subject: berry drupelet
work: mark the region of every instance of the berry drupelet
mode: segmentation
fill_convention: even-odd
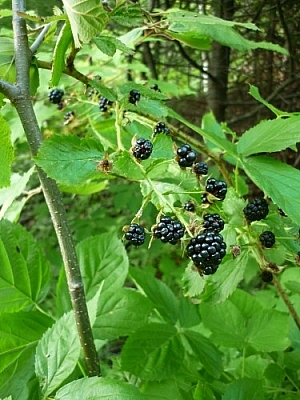
[[[145,233],[144,228],[140,225],[136,223],[132,223],[125,234],[125,238],[132,244],[136,246],[139,246],[143,244],[145,240]]]
[[[224,227],[224,221],[219,214],[205,214],[203,218],[203,224],[204,232],[212,232],[219,233]]]
[[[225,199],[227,191],[227,186],[226,182],[219,180],[218,180],[214,178],[211,178],[207,180],[206,185],[206,192],[211,194],[217,198],[217,199],[222,201]]]
[[[195,151],[192,149],[190,145],[186,144],[184,144],[184,145],[178,148],[177,151],[177,160],[180,167],[191,167],[196,159],[197,155]]]
[[[133,148],[132,149],[132,153],[135,158],[139,160],[144,160],[148,159],[151,155],[153,148],[151,141],[143,138],[138,138],[140,139],[137,139],[135,144]]]
[[[58,104],[62,103],[62,99],[64,95],[64,91],[60,89],[55,88],[50,91],[48,95],[49,101],[54,104]]]
[[[154,226],[152,230],[154,237],[159,239],[164,243],[169,243],[173,245],[177,244],[177,243],[184,235],[184,229],[182,225],[179,221],[175,220],[168,216],[162,216],[158,224]]]
[[[260,242],[264,247],[269,248],[273,247],[273,246],[275,243],[275,236],[273,232],[269,231],[264,231],[259,237]]]
[[[139,91],[134,89],[132,89],[129,94],[129,100],[128,98],[129,103],[134,104],[135,104],[139,101],[141,96]]]
[[[154,135],[162,133],[168,135],[170,133],[169,128],[167,128],[164,122],[158,122],[155,126],[153,131]]]
[[[269,212],[268,205],[267,201],[263,198],[255,198],[247,204],[247,205],[243,210],[244,215],[248,222],[258,221],[263,219],[267,216]]]
[[[226,244],[223,239],[222,235],[212,232],[205,232],[197,235],[196,237],[192,238],[187,246],[187,253],[193,262],[195,266],[201,270],[205,275],[209,275],[215,273],[219,265],[224,257],[226,253]]]
[[[184,205],[184,210],[190,212],[194,212],[195,210],[195,205],[191,200],[187,202]]]
[[[201,162],[194,164],[193,168],[193,172],[198,176],[203,175],[207,175],[208,173],[208,165],[204,162]]]

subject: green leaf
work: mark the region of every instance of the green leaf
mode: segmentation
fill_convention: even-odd
[[[36,93],[40,83],[39,78],[39,70],[36,57],[33,57],[31,61],[29,72],[30,76],[30,94],[31,96],[35,96]]]
[[[63,71],[66,65],[65,59],[67,50],[71,45],[73,37],[70,24],[67,20],[60,31],[60,32],[55,45],[53,56],[52,69],[51,73],[50,86],[52,87],[58,85]]]
[[[258,380],[246,378],[241,379],[236,381],[230,384],[222,397],[222,400],[265,400],[264,393],[263,384],[262,380]]]
[[[163,134],[158,134],[160,135],[156,135],[153,141],[153,151],[151,155],[151,158],[164,159],[162,160],[173,159],[174,157],[173,143],[172,138]]]
[[[93,87],[102,95],[106,98],[111,101],[116,101],[117,97],[113,89],[108,88],[97,80],[91,80],[90,79],[89,84]]]
[[[106,189],[108,184],[108,180],[103,180],[99,182],[95,181],[89,182],[80,186],[76,185],[75,186],[71,186],[59,185],[60,190],[64,192],[82,195],[89,195],[94,193],[98,193]]]
[[[13,147],[11,141],[11,133],[9,125],[7,121],[0,115],[0,140],[1,144],[0,151],[1,166],[0,173],[0,188],[9,186],[10,184],[11,168],[11,164],[14,158],[14,154]]]
[[[93,329],[96,339],[108,339],[110,340],[119,338],[121,336],[126,336],[142,326],[146,324],[150,313],[153,308],[152,304],[146,297],[135,291],[130,289],[121,288],[117,290],[107,290],[101,294],[97,309],[96,320],[93,326]]]
[[[178,319],[179,315],[178,310],[179,305],[178,300],[174,294],[168,286],[161,281],[157,279],[151,274],[148,271],[132,268],[130,270],[130,275],[136,284],[147,296],[151,300],[155,307],[164,319],[168,322],[175,323]]]
[[[222,355],[218,349],[214,345],[211,341],[199,333],[191,330],[185,330],[184,334],[189,343],[194,354],[201,363],[203,367],[208,373],[216,378],[219,378],[223,370],[222,361]]]
[[[187,400],[181,393],[178,383],[178,379],[173,379],[171,380],[167,380],[156,382],[158,381],[147,381],[143,382],[140,390],[147,399],[148,400]]]
[[[121,176],[130,180],[137,180],[135,181],[141,180],[144,178],[144,174],[141,169],[133,159],[133,156],[127,151],[123,151],[123,152],[117,155],[113,165],[112,173]]]
[[[245,132],[239,141],[237,147],[238,151],[242,156],[246,156],[257,153],[266,152],[273,152],[280,151],[288,147],[294,147],[297,142],[300,142],[300,116],[291,116],[290,118],[270,120],[261,122],[257,125]]]
[[[243,161],[243,167],[246,173],[259,188],[268,196],[272,199],[275,204],[280,208],[296,223],[300,225],[299,205],[295,199],[295,188],[300,187],[300,171],[290,166],[270,157],[264,156],[256,156]]]
[[[121,51],[126,54],[133,54],[134,52],[133,50],[128,47],[120,40],[114,37],[101,35],[99,36],[93,40],[96,45],[99,49],[101,51],[111,57],[114,55],[117,49]]]
[[[174,39],[175,39],[183,44],[196,49],[203,50],[207,51],[211,49],[211,40],[207,37],[203,36],[203,37],[199,36],[196,32],[173,32],[169,31],[168,34],[169,35]]]
[[[178,370],[181,366],[183,361],[185,351],[182,345],[176,328],[170,325],[155,323],[151,323],[133,333],[127,340],[122,350],[121,357],[122,369],[131,373],[142,379],[151,380],[161,380],[171,378]]]
[[[102,295],[106,289],[118,290],[123,286],[128,272],[128,258],[123,244],[120,239],[118,239],[115,233],[107,233],[88,238],[79,243],[76,248],[84,281],[87,299],[91,299],[95,294],[99,285],[104,281],[102,291]]]
[[[80,346],[78,334],[76,329],[73,328],[76,326],[73,310],[62,317],[49,329],[45,333],[39,342],[36,350],[35,367],[35,371],[40,383],[41,390],[44,397],[48,396],[60,386],[63,382],[73,371],[78,361],[80,354]]]
[[[80,48],[82,43],[87,43],[103,30],[108,21],[108,17],[102,6],[103,5],[96,0],[62,0],[67,14],[69,18],[75,45],[76,48]]]
[[[109,399],[122,400],[140,400],[144,398],[136,387],[127,383],[109,378],[90,377],[90,378],[85,377],[74,381],[66,385],[59,389],[55,396],[55,400],[82,400],[83,393],[85,399],[105,400]]]
[[[280,110],[262,98],[257,87],[253,85],[250,85],[250,87],[249,94],[255,99],[259,102],[264,105],[268,108],[277,116],[289,115],[287,112],[283,111]]]
[[[111,19],[123,26],[132,28],[133,27],[140,27],[143,23],[143,19],[142,15],[141,8],[138,4],[134,4],[127,1],[121,0],[123,1],[117,2],[119,3],[112,11],[110,15]]]
[[[29,393],[27,385],[33,374],[34,368],[34,354],[36,346],[45,331],[54,321],[44,314],[34,311],[25,312],[24,311],[13,313],[4,313],[0,314],[0,377],[0,396],[7,395],[8,393],[13,394],[18,398],[30,398],[16,395],[22,393],[22,394]]]
[[[14,224],[2,219],[0,222],[0,259],[1,263],[0,274],[0,298],[1,308],[0,312],[16,312],[28,306],[33,306],[41,300],[45,296],[49,279],[49,265],[39,245],[33,238],[21,225]]]
[[[81,186],[93,180],[100,179],[106,176],[97,169],[98,163],[103,159],[104,155],[103,149],[100,143],[93,139],[87,138],[81,139],[76,136],[68,136],[54,135],[49,139],[44,141],[41,146],[36,160],[37,165],[41,167],[48,175],[59,183],[66,186]]]
[[[184,297],[179,298],[179,323],[181,327],[188,328],[199,325],[201,321],[199,311],[197,306],[191,302],[191,300]]]

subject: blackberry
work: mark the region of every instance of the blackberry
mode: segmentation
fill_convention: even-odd
[[[269,248],[273,247],[273,246],[275,243],[275,236],[273,232],[269,231],[264,231],[259,237],[260,242],[264,247]]]
[[[269,210],[267,201],[263,198],[256,198],[247,204],[247,205],[243,210],[244,215],[248,222],[258,221],[264,219],[268,214]]]
[[[65,123],[68,123],[74,118],[75,114],[75,112],[71,110],[72,111],[68,111],[64,116],[64,120],[67,122]]]
[[[164,122],[159,122],[155,125],[154,130],[154,135],[161,133],[168,135],[170,132],[168,128],[166,126]]]
[[[64,95],[64,91],[60,89],[53,89],[49,92],[48,97],[50,102],[54,104],[60,104]]]
[[[263,281],[264,282],[269,283],[273,280],[273,276],[272,272],[267,270],[263,270],[261,274],[261,278]]]
[[[136,223],[131,223],[126,233],[125,234],[125,238],[132,244],[136,246],[139,246],[143,244],[145,240],[145,233],[144,228],[140,225]]]
[[[206,192],[210,193],[211,194],[221,201],[225,199],[227,191],[227,186],[226,182],[219,180],[214,179],[216,178],[211,178],[207,180],[206,185]]]
[[[135,144],[135,145],[132,150],[132,153],[134,157],[140,160],[145,160],[149,158],[152,152],[153,147],[152,143],[148,140],[143,138],[138,138]]]
[[[224,229],[224,221],[219,214],[205,214],[203,218],[203,224],[204,232],[213,232],[217,233]]]
[[[207,193],[205,193],[201,195],[201,198],[202,204],[210,204],[209,200],[208,199]]]
[[[200,162],[193,165],[193,171],[197,176],[202,175],[207,175],[208,173],[208,165],[204,162]]]
[[[139,91],[134,89],[132,89],[129,94],[129,100],[128,98],[129,103],[134,104],[135,104],[139,101],[141,96]]]
[[[65,103],[61,102],[57,104],[57,108],[58,110],[62,110],[64,106],[64,104]]]
[[[150,88],[155,91],[161,92],[157,84],[153,84],[153,86],[152,84]]]
[[[195,210],[195,205],[191,200],[187,202],[186,202],[183,207],[184,207],[184,210],[190,212],[194,212]]]
[[[177,244],[180,238],[184,237],[184,229],[182,225],[179,221],[175,220],[168,216],[162,216],[158,224],[154,226],[153,231],[152,229],[154,237],[159,239],[164,243],[169,243],[173,245]]]
[[[99,98],[100,94],[96,89],[93,88],[89,90],[88,95],[88,99],[91,100],[96,100],[96,102]]]
[[[101,112],[107,112],[109,107],[110,106],[114,103],[103,96],[101,96],[99,100],[99,108]]]
[[[191,147],[190,145],[186,144],[184,144],[184,145],[178,148],[177,151],[177,160],[180,167],[191,167],[196,159],[197,154],[196,153]]]
[[[200,269],[203,273],[207,275],[215,273],[219,265],[224,257],[226,253],[226,244],[223,239],[222,235],[212,232],[204,232],[191,239],[187,247],[187,253],[193,262],[196,267]]]

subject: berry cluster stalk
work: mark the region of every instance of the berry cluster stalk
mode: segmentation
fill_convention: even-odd
[[[87,309],[87,305],[77,256],[61,195],[55,181],[47,177],[45,173],[39,167],[37,170],[43,191],[57,236],[66,272],[67,280],[78,332],[89,377],[100,375],[100,368]],[[30,97],[30,91],[29,70],[32,53],[28,46],[28,39],[25,20],[19,16],[18,12],[25,12],[25,0],[12,0],[14,43],[16,74],[16,84],[12,85],[3,81],[0,82],[0,90],[8,96],[14,105],[18,113],[24,129],[33,157],[37,154],[42,138],[36,117],[32,105]]]

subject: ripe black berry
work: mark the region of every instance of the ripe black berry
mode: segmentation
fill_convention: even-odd
[[[184,167],[191,167],[196,159],[197,154],[196,153],[188,144],[185,144],[177,149],[177,159],[179,166]]]
[[[97,101],[100,95],[100,93],[95,89],[93,88],[89,90],[88,95],[88,99],[91,100],[95,100]]]
[[[139,91],[134,89],[132,89],[129,94],[129,100],[128,98],[129,103],[134,104],[135,104],[139,101],[141,96]]]
[[[206,191],[214,196],[218,199],[220,200],[224,200],[226,196],[227,190],[227,186],[226,182],[219,180],[214,179],[216,178],[211,178],[207,180],[206,185]]]
[[[136,143],[132,149],[132,153],[134,157],[140,160],[145,160],[149,158],[152,152],[153,147],[152,143],[148,140],[143,138],[138,138],[140,139],[137,139]]]
[[[64,116],[64,120],[67,122],[70,122],[74,117],[75,116],[75,112],[71,110],[72,111],[68,111]]]
[[[161,133],[168,135],[170,132],[168,128],[166,126],[164,122],[158,122],[155,126],[153,131],[154,133],[154,135]]]
[[[224,221],[219,214],[205,214],[203,218],[203,224],[204,232],[213,232],[217,233],[224,229]]]
[[[195,164],[194,164],[193,168],[193,172],[197,175],[207,175],[208,173],[208,165],[204,162],[200,162]]]
[[[268,214],[269,210],[267,201],[263,198],[256,198],[247,204],[247,205],[243,210],[243,212],[248,222],[263,220]]]
[[[223,239],[222,235],[212,232],[204,232],[191,239],[187,247],[187,253],[193,262],[195,266],[199,268],[203,273],[207,275],[215,273],[219,265],[224,257],[226,253],[226,244]]]
[[[129,227],[127,232],[125,234],[125,238],[133,244],[133,245],[138,246],[142,245],[144,243],[145,239],[145,233],[144,229],[141,225],[134,223],[132,223]]]
[[[153,86],[152,84],[150,88],[155,91],[161,92],[157,84],[153,84]]]
[[[64,91],[60,89],[53,89],[49,92],[48,97],[50,102],[54,104],[60,104],[64,95]]]
[[[191,201],[189,201],[184,204],[184,209],[189,212],[194,212],[195,210],[195,204]]]
[[[263,281],[264,282],[268,283],[272,281],[273,280],[273,276],[272,272],[267,270],[263,270],[261,274],[261,278]]]
[[[99,100],[99,108],[101,112],[107,112],[109,107],[110,106],[114,103],[103,96],[101,96]]]
[[[169,243],[173,245],[177,244],[178,240],[184,236],[184,229],[182,225],[179,221],[175,220],[168,216],[162,216],[159,223],[153,227],[153,235],[164,243]]]
[[[264,231],[259,237],[259,239],[262,245],[267,248],[272,248],[275,243],[275,236],[273,232],[269,231]]]

